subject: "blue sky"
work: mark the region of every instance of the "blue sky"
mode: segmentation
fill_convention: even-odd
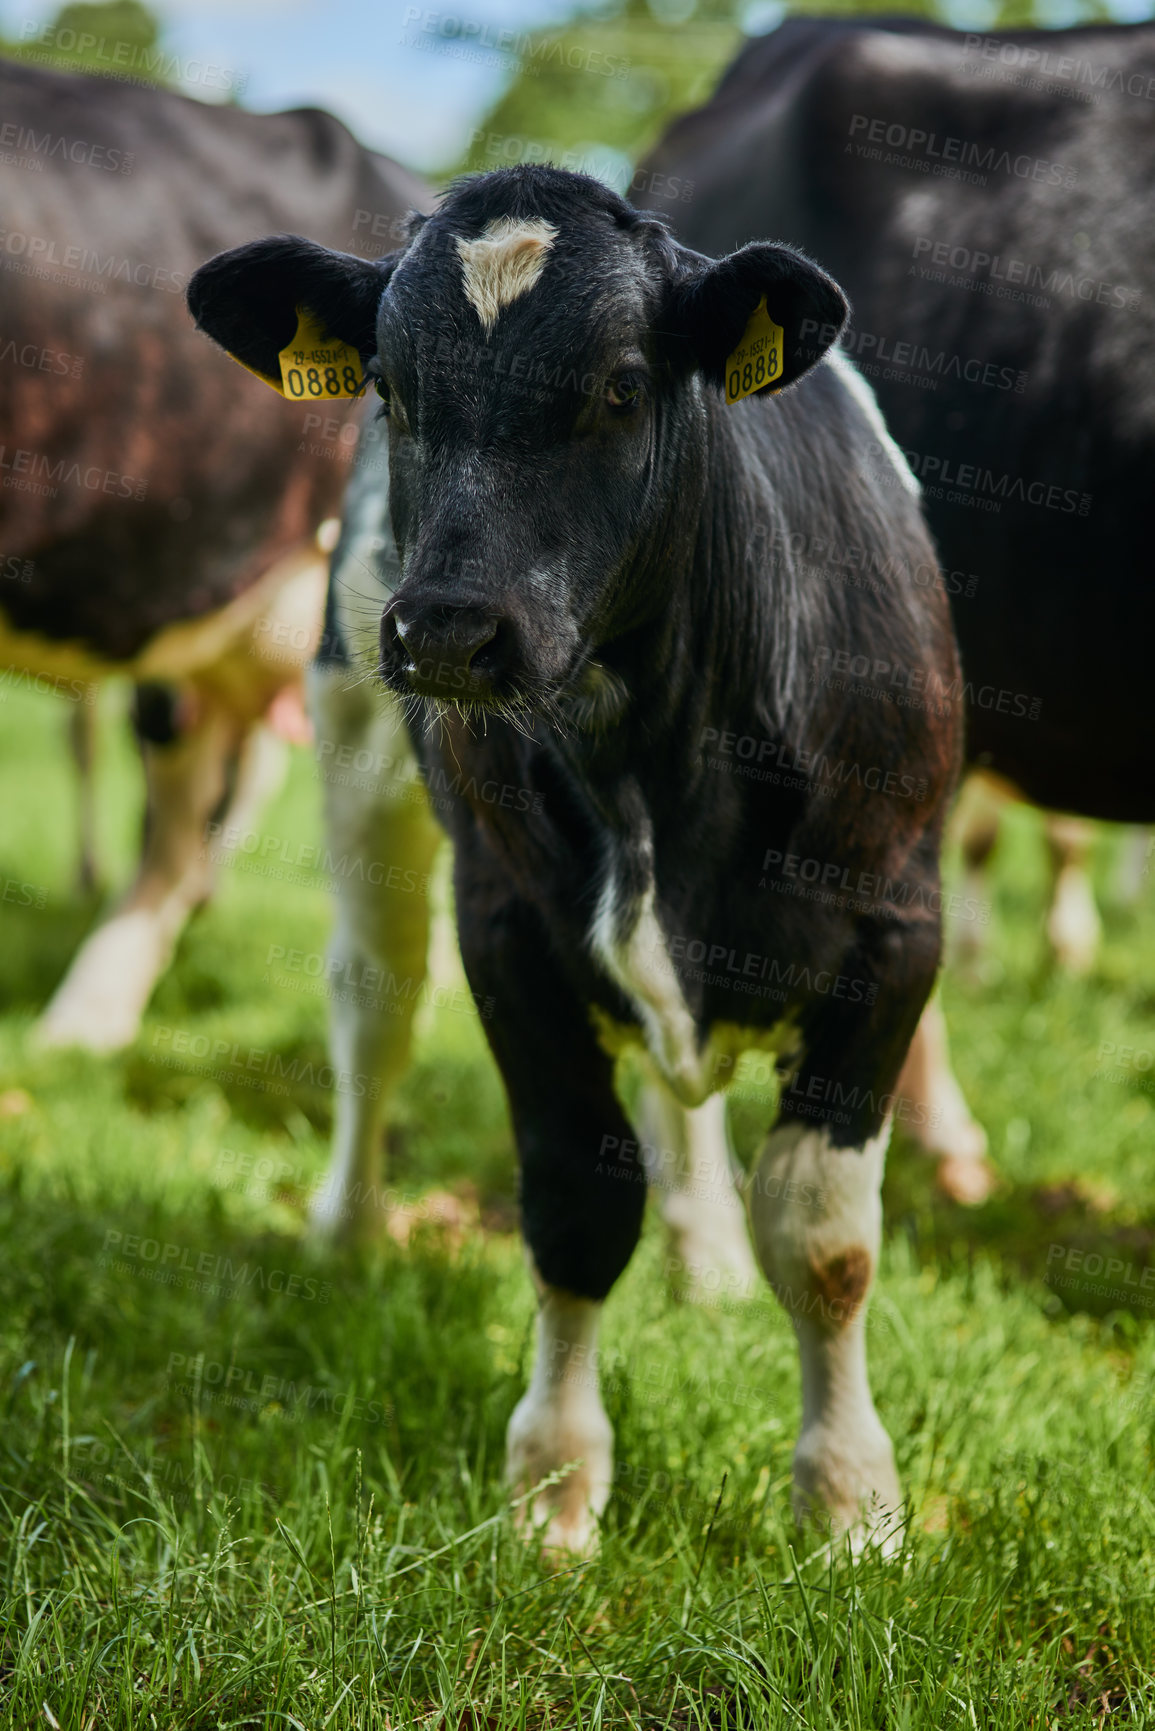
[[[487,53],[479,66],[440,45],[435,29],[420,29],[421,18],[483,20],[490,31],[530,29],[571,12],[563,0],[457,0],[425,7],[414,0],[149,0],[167,25],[166,44],[182,56],[245,73],[244,104],[261,111],[313,103],[327,108],[347,122],[363,141],[421,169],[439,166],[456,156],[472,128],[500,93],[508,75],[508,56]],[[19,38],[32,23],[48,23],[58,5],[2,0],[0,15],[5,35]],[[424,49],[406,45],[406,38],[425,44]]]
[[[167,43],[182,59],[215,64],[245,74],[244,102],[258,111],[315,103],[336,113],[367,143],[423,171],[443,166],[459,155],[472,129],[499,95],[511,71],[508,57],[494,51],[468,59],[459,43],[443,44],[436,31],[449,18],[481,23],[494,36],[503,29],[527,30],[571,14],[570,0],[440,0],[430,7],[413,0],[150,0],[167,25]],[[6,35],[17,37],[56,14],[56,0],[0,0],[0,20]],[[989,22],[992,0],[947,0],[951,20],[963,28],[984,28]],[[749,19],[756,28],[768,28],[785,10],[774,0],[750,0]],[[1122,21],[1148,16],[1155,0],[1112,0],[1112,12]],[[1058,26],[1071,20],[1071,0],[1044,0],[1048,22]],[[685,0],[651,0],[656,11],[669,12]]]

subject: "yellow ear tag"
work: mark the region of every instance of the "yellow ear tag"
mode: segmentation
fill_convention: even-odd
[[[293,341],[279,353],[281,384],[268,380],[286,398],[292,400],[332,400],[357,397],[364,374],[364,368],[358,351],[349,344],[328,339],[315,315],[309,309],[298,307],[298,325]]]
[[[769,317],[764,294],[751,314],[741,341],[725,362],[725,400],[728,405],[734,404],[777,379],[783,372],[783,330]]]

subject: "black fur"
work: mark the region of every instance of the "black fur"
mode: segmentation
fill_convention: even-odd
[[[158,682],[143,682],[134,686],[131,709],[131,720],[137,739],[142,743],[164,746],[174,744],[181,735],[180,714],[180,693],[173,686]]]
[[[920,477],[953,608],[965,675],[968,759],[998,772],[1042,805],[1120,821],[1155,821],[1155,777],[1146,722],[1149,646],[1155,634],[1155,586],[1149,579],[1148,495],[1155,454],[1155,229],[1149,217],[1155,162],[1155,28],[1149,24],[963,35],[916,19],[794,18],[745,47],[706,106],[676,121],[637,176],[689,244],[720,255],[755,234],[779,233],[819,255],[850,291],[856,313],[847,344],[875,383],[889,426]],[[898,347],[930,355],[928,366],[894,362]],[[667,197],[671,182],[693,198]]]
[[[497,1005],[488,1031],[508,1089],[522,1163],[524,1224],[541,1275],[554,1286],[602,1297],[626,1262],[640,1223],[644,1186],[635,1163],[612,1154],[627,1133],[596,1022],[639,1026],[639,1012],[591,947],[591,927],[608,872],[617,884],[617,936],[626,937],[651,886],[669,959],[703,1042],[717,1023],[791,1028],[781,1115],[825,1124],[836,1147],[859,1148],[878,1128],[938,963],[937,844],[960,753],[955,657],[945,596],[910,573],[937,570],[915,498],[870,460],[878,433],[838,371],[799,354],[798,326],[824,306],[840,321],[846,301],[820,269],[785,247],[757,246],[714,268],[595,182],[554,170],[523,168],[462,182],[392,266],[378,312],[375,366],[390,404],[390,510],[401,573],[382,623],[382,674],[395,691],[412,694],[425,757],[462,778],[450,815],[461,945],[472,987]],[[504,308],[488,338],[465,294],[457,243],[503,215],[547,221],[558,231],[535,288]],[[763,293],[786,333],[794,383],[727,408],[719,395],[719,356]],[[918,792],[872,791],[851,777],[832,800],[819,774],[745,780],[711,765],[709,739],[730,732],[811,762],[885,766]],[[902,705],[862,697],[825,678],[833,653],[852,649],[876,662],[920,668],[944,700]],[[875,590],[815,582],[797,542],[817,535],[852,541],[892,573]],[[773,861],[796,856],[856,886],[818,901],[794,895]],[[504,807],[469,792],[485,782],[527,791],[530,802]],[[381,479],[367,471],[354,481],[348,511]],[[641,383],[638,406],[622,409],[630,378]],[[701,941],[711,960],[699,969],[687,957]]]

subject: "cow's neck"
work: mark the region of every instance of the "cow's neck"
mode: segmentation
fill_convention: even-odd
[[[586,782],[605,823],[601,889],[590,933],[591,948],[602,967],[634,1005],[653,1059],[681,1099],[693,1105],[710,1090],[712,1066],[669,959],[669,942],[659,892],[663,836],[687,831],[690,802],[707,796],[711,778],[700,769],[705,729],[788,728],[793,724],[789,701],[777,709],[775,683],[779,666],[788,685],[801,647],[792,623],[768,583],[764,563],[749,553],[759,524],[782,527],[768,472],[772,454],[769,441],[750,453],[738,447],[734,429],[707,412],[708,439],[705,465],[697,488],[685,485],[671,495],[677,502],[660,536],[647,538],[651,549],[683,548],[683,556],[641,573],[643,589],[662,603],[611,651],[631,695],[618,726],[582,743]]]
[[[806,638],[814,634],[813,597],[801,594],[798,573],[788,553],[776,557],[770,576],[766,547],[788,548],[788,526],[774,469],[782,467],[771,422],[752,441],[749,421],[741,431],[722,406],[702,402],[700,451],[673,473],[662,475],[657,491],[671,502],[663,519],[647,526],[635,566],[626,583],[632,609],[598,654],[630,695],[615,725],[578,735],[576,749],[585,781],[616,827],[617,783],[626,776],[638,785],[652,813],[659,793],[692,787],[706,729],[750,731],[797,745],[805,728],[805,671],[809,658]],[[632,792],[621,810],[635,813],[638,799]]]

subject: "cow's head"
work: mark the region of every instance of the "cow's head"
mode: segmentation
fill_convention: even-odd
[[[293,339],[298,307],[311,310],[329,335],[358,349],[389,419],[391,517],[401,559],[401,580],[381,625],[381,674],[394,689],[463,704],[537,707],[590,679],[598,647],[663,608],[671,565],[689,552],[694,529],[678,530],[705,494],[709,394],[722,392],[724,369],[762,295],[785,340],[775,391],[798,379],[824,351],[802,333],[819,329],[831,340],[846,320],[846,299],[827,275],[787,246],[756,243],[716,263],[679,246],[658,219],[638,213],[597,181],[559,170],[537,167],[497,171],[459,182],[430,219],[414,219],[408,245],[373,263],[293,237],[274,237],[219,256],[195,274],[188,300],[199,325],[252,370],[276,378],[279,352]]]

